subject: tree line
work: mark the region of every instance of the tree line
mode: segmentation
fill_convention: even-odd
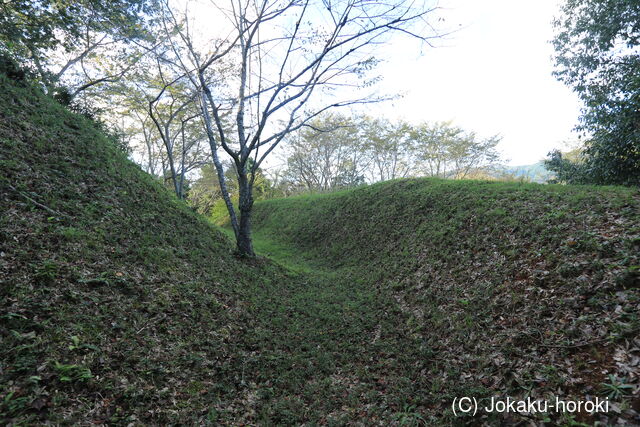
[[[498,173],[501,157],[496,148],[501,139],[497,136],[482,138],[449,122],[425,122],[416,125],[401,121],[393,122],[385,119],[330,113],[311,121],[310,126],[288,135],[283,145],[283,162],[266,170],[258,169],[254,189],[256,199],[291,196],[302,193],[327,192],[371,183],[399,178],[428,176],[451,179],[486,178]],[[221,192],[211,166],[204,166],[200,171],[200,176],[189,183],[188,200],[200,212],[218,219],[225,217],[221,207]],[[224,164],[225,174],[231,177],[235,174],[232,162]],[[238,188],[231,185],[228,190],[235,204],[238,199]]]
[[[331,114],[312,122],[312,126],[290,135],[286,163],[281,179],[293,188],[314,191],[327,191],[369,183],[407,177],[423,176],[463,179],[483,168],[497,165],[500,159],[496,146],[501,140],[498,135],[482,139],[473,132],[466,131],[450,122],[423,123],[416,125],[400,121],[394,123],[386,119],[363,116],[359,117]]]

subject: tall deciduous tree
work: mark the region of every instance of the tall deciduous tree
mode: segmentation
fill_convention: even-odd
[[[556,65],[555,76],[576,91],[584,103],[579,130],[583,131],[588,138],[583,154],[582,165],[566,165],[566,160],[554,152],[548,166],[561,168],[566,176],[566,171],[579,170],[571,181],[607,184],[621,184],[640,185],[640,2],[633,0],[567,0],[563,6],[561,16],[555,20],[556,35],[553,41],[556,53]]]
[[[174,81],[170,86],[160,72],[160,82],[161,86],[156,96],[148,101],[148,116],[155,125],[155,134],[160,137],[166,156],[166,167],[163,167],[163,171],[168,171],[176,196],[183,200],[185,196],[185,177],[187,172],[205,163],[203,157],[204,151],[200,144],[205,140],[201,125],[197,126],[201,120],[200,111],[194,111],[193,94],[189,89]]]
[[[164,180],[165,184],[173,190],[178,198],[182,199],[186,197],[187,174],[209,162],[208,145],[197,100],[197,94],[187,78],[182,74],[176,74],[176,69],[163,63],[166,59],[162,53],[163,45],[158,45],[154,55],[149,55],[141,60],[141,66],[118,83],[108,88],[109,99],[113,102],[106,112],[112,123],[121,121],[120,132],[128,136],[135,145],[134,159],[148,172]]]
[[[189,56],[178,55],[182,68],[200,92],[202,112],[213,157],[236,239],[238,252],[245,256],[254,256],[251,234],[251,218],[254,199],[253,188],[258,168],[288,134],[305,126],[315,117],[331,108],[378,100],[368,95],[356,94],[352,89],[367,87],[372,82],[366,73],[377,64],[373,54],[394,32],[424,40],[436,36],[425,18],[434,10],[421,0],[394,0],[383,2],[364,0],[329,1],[325,0],[230,0],[226,3],[216,2],[219,15],[228,17],[232,28],[229,36],[205,49],[199,49],[188,27],[178,25],[177,18],[172,24],[177,29],[181,45],[189,50]],[[235,164],[239,191],[238,214],[229,197],[219,152],[224,152]],[[236,65],[234,74],[220,85],[212,85],[207,72],[210,68],[226,60]],[[232,119],[229,127],[223,120],[226,114]]]
[[[410,138],[410,125],[402,122],[392,123],[387,120],[365,117],[361,124],[362,130],[362,137],[366,143],[366,147],[373,166],[370,169],[370,176],[372,181],[383,181],[398,178],[404,178],[411,172],[414,165],[413,152],[413,142]]]

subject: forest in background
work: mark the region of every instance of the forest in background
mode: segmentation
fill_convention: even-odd
[[[101,121],[135,162],[202,213],[242,210],[249,213],[252,200],[313,192],[324,192],[403,177],[465,178],[575,183],[638,184],[638,141],[634,109],[637,78],[633,64],[637,35],[633,24],[637,11],[632,1],[594,9],[589,1],[567,1],[555,21],[556,77],[575,89],[585,104],[579,129],[586,142],[571,153],[551,152],[544,165],[509,168],[497,149],[500,139],[498,128],[495,136],[483,137],[449,122],[406,123],[349,113],[349,107],[390,99],[371,93],[342,101],[335,97],[335,91],[358,89],[366,91],[380,78],[374,72],[379,61],[372,53],[376,38],[395,28],[384,24],[400,18],[380,9],[379,21],[353,39],[338,25],[332,47],[318,42],[319,33],[285,32],[284,37],[291,42],[279,73],[283,87],[306,87],[298,95],[281,98],[283,109],[260,116],[258,99],[274,91],[272,101],[287,91],[267,85],[278,75],[277,61],[263,57],[267,45],[279,46],[278,37],[256,42],[256,29],[284,16],[295,16],[301,4],[293,2],[261,10],[239,9],[251,25],[235,27],[236,37],[204,39],[194,28],[193,14],[160,0],[121,0],[115,4],[91,0],[70,3],[19,1],[2,4],[0,40],[6,60],[17,61],[52,95],[65,104]],[[423,27],[438,9],[425,4],[416,9],[403,9],[402,28],[424,44],[449,33],[447,27]],[[286,61],[312,58],[299,53],[296,43],[311,43],[322,61],[283,80]],[[314,88],[325,91],[330,101],[326,107],[306,100]],[[613,23],[607,30],[590,24],[606,18]],[[300,95],[309,108],[292,107]],[[363,42],[345,52],[342,42]],[[251,118],[240,122],[234,108]],[[425,32],[412,32],[416,23]],[[211,16],[226,14],[222,7]],[[354,13],[352,23],[358,25],[359,16]],[[268,130],[272,136],[257,137]]]

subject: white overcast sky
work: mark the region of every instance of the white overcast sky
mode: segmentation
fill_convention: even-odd
[[[392,53],[380,70],[384,79],[380,86],[383,92],[405,94],[402,99],[371,108],[369,113],[416,122],[422,121],[449,120],[466,129],[475,131],[482,136],[501,134],[503,138],[500,148],[510,164],[521,165],[534,163],[542,159],[553,148],[562,146],[564,141],[577,139],[572,130],[577,122],[580,106],[577,96],[551,75],[553,68],[551,40],[553,36],[551,21],[558,12],[561,2],[557,0],[440,0],[447,26],[461,29],[444,40],[436,40],[437,48],[424,48],[421,55],[417,45],[406,42],[393,44]]]
[[[379,86],[380,94],[404,94],[401,99],[381,104],[367,105],[365,111],[369,115],[406,120],[416,123],[423,121],[450,121],[483,137],[500,134],[503,138],[499,147],[509,165],[524,165],[539,162],[552,148],[566,148],[566,141],[577,141],[577,136],[572,130],[577,123],[581,103],[573,92],[553,77],[553,48],[550,42],[554,34],[551,22],[564,0],[435,0],[442,9],[437,15],[445,18],[444,26],[458,30],[442,40],[434,40],[435,48],[420,45],[403,37],[394,37],[386,48],[377,50],[378,56],[386,61],[377,68],[383,79]],[[219,13],[212,13],[211,5],[206,1],[191,3],[192,17],[205,18],[205,27],[216,28],[222,24],[212,24]],[[277,149],[274,157],[282,157]],[[273,164],[278,163],[278,159],[271,159]],[[184,4],[182,0],[176,0],[178,4]]]

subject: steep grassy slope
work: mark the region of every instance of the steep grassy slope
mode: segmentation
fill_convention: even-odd
[[[259,290],[284,281],[283,273],[264,262],[251,265],[235,260],[229,240],[203,221],[126,158],[89,120],[71,113],[26,83],[19,84],[0,75],[0,412],[0,423],[15,422],[144,422],[198,422],[236,416],[231,401],[238,399],[247,337],[247,299]]]
[[[464,396],[487,397],[497,395],[516,397],[559,398],[612,395],[616,405],[607,422],[613,422],[617,416],[640,423],[638,392],[639,371],[640,283],[640,193],[635,189],[427,180],[401,180],[334,194],[265,201],[256,206],[257,247],[264,253],[330,270],[356,287],[363,283],[394,299],[401,311],[394,329],[383,330],[377,335],[406,334],[394,357],[414,351],[413,366],[399,366],[400,360],[388,362],[412,379],[412,413],[448,415],[453,398]],[[582,414],[554,415],[555,422],[593,421],[599,418]],[[513,423],[527,418],[510,418]],[[532,419],[544,420],[539,414]]]

